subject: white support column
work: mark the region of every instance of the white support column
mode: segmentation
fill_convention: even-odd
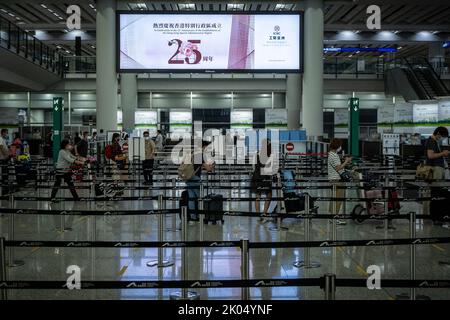
[[[122,112],[123,118],[123,130],[128,132],[130,130],[134,130],[135,126],[135,112],[137,108],[138,99],[137,88],[137,74],[121,74],[120,79],[121,105]]]
[[[27,92],[27,126],[30,127],[31,123],[31,92]]]
[[[304,26],[305,30],[304,43],[304,65],[302,107],[303,109],[302,113],[303,117],[302,122],[308,136],[314,138],[323,136],[323,49],[324,25],[323,0],[305,0]]]
[[[288,130],[296,130],[300,128],[300,121],[301,99],[302,88],[301,83],[301,75],[297,73],[287,74],[286,95],[286,105],[288,121]]]
[[[116,0],[97,0],[96,36],[97,42],[97,54],[96,63],[97,67],[96,84],[96,90],[97,107],[96,111],[97,117],[97,130],[104,129],[106,131],[117,129],[117,111],[118,103],[117,88],[118,90],[116,67],[116,15]]]
[[[71,115],[72,111],[71,104],[72,99],[71,95],[71,91],[69,91],[68,94],[68,125],[71,126]]]

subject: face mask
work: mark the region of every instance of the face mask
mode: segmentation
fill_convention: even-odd
[[[339,147],[337,150],[338,153],[342,151],[342,147]]]
[[[143,138],[146,140],[149,140],[151,138],[147,136]]]

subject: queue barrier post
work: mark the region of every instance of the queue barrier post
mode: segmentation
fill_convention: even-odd
[[[7,280],[6,263],[5,241],[5,239],[4,238],[0,238],[0,283],[1,281],[5,281]],[[7,291],[5,288],[1,288],[3,289],[0,289],[0,300],[7,300]]]
[[[162,268],[169,267],[174,265],[174,262],[166,259],[164,259],[164,248],[159,246],[158,251],[158,259],[156,260],[150,261],[145,264],[149,267],[155,267]],[[158,241],[160,242],[164,241],[164,237],[163,233],[164,227],[164,221],[165,215],[163,214],[158,214]],[[161,211],[165,209],[165,203],[163,199],[163,195],[158,195],[158,207]]]
[[[337,275],[328,273],[324,275],[324,296],[325,300],[335,300],[336,282],[336,276]]]
[[[310,252],[310,247],[305,247],[303,253],[304,251],[304,260],[298,260],[293,263],[293,266],[297,268],[317,268],[321,266],[322,265],[318,262],[313,262],[311,261]],[[309,217],[304,221],[305,229],[305,241],[311,241],[311,230],[312,222],[310,217]],[[306,193],[305,196],[305,211],[308,216],[309,216],[310,212],[310,197],[308,193]]]
[[[241,279],[244,280],[248,280],[249,278],[249,240],[247,239],[241,239]],[[241,290],[241,299],[244,300],[249,300],[250,298],[250,291],[249,293],[250,288],[248,287],[242,287]]]
[[[181,292],[175,292],[170,295],[170,300],[200,300],[200,295],[196,292],[190,291],[186,288],[182,288]],[[182,280],[188,280],[189,276],[189,270],[188,268],[186,247],[181,247],[181,270]],[[182,241],[186,242],[187,240],[188,213],[188,207],[184,206],[181,208],[182,218]]]
[[[204,225],[205,221],[204,206],[204,187],[202,183],[200,186],[200,196],[198,200],[198,207],[200,212],[199,217],[200,231],[199,238],[200,236],[200,241],[203,241],[204,239]]]
[[[415,249],[415,245],[411,243],[410,248],[410,280],[415,280],[416,276],[415,267],[415,256],[416,254]],[[410,214],[410,236],[413,240],[416,236],[416,216],[415,211],[411,211]],[[410,288],[410,299],[415,301],[416,297],[416,289],[414,288]]]
[[[282,226],[282,219],[281,217],[277,217],[276,220],[276,225],[274,226],[269,227],[269,230],[272,231],[279,231],[288,230],[288,228]],[[282,186],[281,179],[281,175],[279,174],[277,174],[277,198],[280,199],[281,199],[282,196],[281,191],[282,193],[281,186]],[[278,211],[274,213],[278,213],[280,210],[282,202],[281,200],[277,200],[278,202],[276,207],[276,211]]]
[[[8,262],[8,267],[11,268],[23,266],[25,262],[21,260],[15,260],[14,257],[14,252],[13,247],[9,247],[8,251],[9,255]],[[11,214],[9,218],[9,233],[8,231],[9,236],[9,240],[14,241],[15,239],[15,214]],[[12,208],[14,208],[14,195],[10,193],[9,198]]]
[[[176,208],[176,191],[177,193],[176,184],[176,178],[172,178],[172,199],[173,197],[172,204],[172,208]],[[179,228],[177,228],[176,223],[176,216],[177,215],[173,214],[171,220],[171,228],[167,228],[166,231],[176,232],[179,231]]]

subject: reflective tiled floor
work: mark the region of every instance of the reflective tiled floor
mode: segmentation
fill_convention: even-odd
[[[82,280],[130,280],[181,279],[181,249],[165,249],[165,258],[175,261],[175,266],[164,268],[147,267],[145,263],[157,259],[158,249],[102,248],[15,248],[13,257],[24,261],[25,265],[15,268],[8,268],[8,279],[13,280],[67,280],[66,267],[74,264],[80,266]],[[338,278],[364,278],[366,267],[375,264],[381,268],[383,278],[408,279],[410,275],[410,246],[388,246],[384,247],[340,247],[336,249],[336,264],[332,264],[332,248],[311,248],[311,259],[322,264],[319,268],[312,269],[294,268],[293,261],[304,259],[304,250],[287,248],[277,249],[252,249],[250,255],[250,278],[278,278],[319,277],[328,272],[336,273]],[[157,241],[157,216],[132,216],[90,217],[84,216],[66,217],[65,225],[73,227],[72,231],[60,233],[61,217],[20,215],[15,217],[15,240],[94,240],[94,219],[96,240]],[[256,217],[226,217],[224,225],[204,225],[204,240],[236,240],[247,238],[251,241],[265,241],[280,242],[304,240],[304,221],[292,219],[283,219],[283,225],[289,228],[285,231],[270,231],[271,223],[261,224]],[[189,279],[240,279],[240,251],[236,248],[187,248]],[[13,299],[166,299],[177,289],[79,290],[9,290],[8,297]],[[450,261],[450,244],[416,245],[416,279],[450,279],[450,267],[437,263],[442,260]],[[368,221],[360,225],[351,221],[345,226],[337,226],[337,239],[372,239],[409,237],[409,220],[397,220],[393,222],[397,230],[376,229],[380,222]],[[251,299],[323,299],[323,290],[313,287],[280,287],[276,288],[251,288]],[[337,288],[336,299],[395,299],[398,294],[409,294],[409,289],[392,289],[370,290],[363,288]],[[46,202],[17,201],[13,204],[3,200],[1,207],[56,209],[72,210],[76,209],[101,210],[105,208],[103,203],[74,203],[70,201],[50,205]],[[240,299],[242,291],[238,288],[196,289],[202,299]],[[312,223],[311,240],[323,240],[332,238],[332,226],[327,220],[317,219]],[[419,220],[416,224],[417,236],[450,236],[450,230]],[[157,201],[110,202],[107,210],[123,208],[130,209],[144,209],[157,208]],[[419,289],[416,294],[428,296],[433,299],[450,299],[450,290],[430,289]],[[9,240],[10,215],[4,214],[0,219],[0,234]],[[188,225],[188,240],[198,240],[200,225]],[[419,203],[403,203],[401,212],[420,211]],[[231,205],[232,210],[249,211],[249,202],[236,202]],[[164,231],[164,240],[180,240],[180,232]],[[232,196],[249,196],[237,184]],[[327,213],[328,203],[321,201],[319,213]],[[173,222],[172,216],[166,216],[166,227],[171,227]],[[157,191],[141,191],[139,195],[157,195]],[[311,195],[326,195],[326,191],[311,191]],[[40,190],[40,196],[48,196],[48,190]],[[35,191],[25,191],[21,194],[35,194]],[[171,208],[175,203],[169,201],[166,207]],[[175,191],[169,190],[167,195],[173,195]],[[354,204],[348,203],[346,208],[351,208]],[[176,226],[181,223],[176,216]]]

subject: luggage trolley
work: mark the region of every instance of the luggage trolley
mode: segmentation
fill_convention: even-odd
[[[355,222],[359,224],[363,223],[365,219],[364,216],[383,214],[394,214],[398,213],[400,209],[400,205],[397,192],[393,190],[388,190],[388,212],[385,212],[385,202],[375,200],[384,198],[383,190],[375,186],[377,186],[375,177],[367,171],[365,172],[361,172],[353,171],[353,181],[358,182],[362,189],[355,189],[355,193],[365,199],[366,201],[356,204],[351,213]]]

